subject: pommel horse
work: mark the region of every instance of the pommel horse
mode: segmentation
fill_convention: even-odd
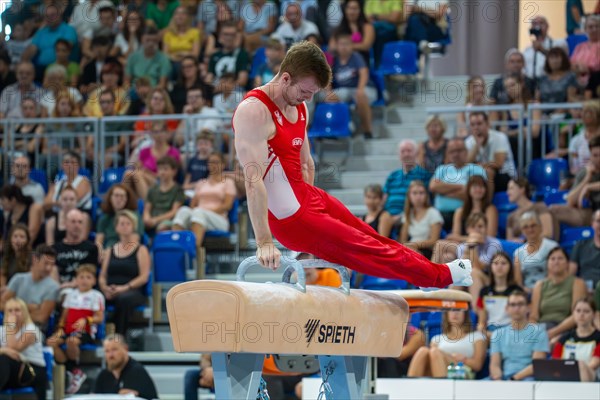
[[[361,399],[366,382],[368,357],[393,357],[400,356],[409,315],[409,306],[414,306],[414,311],[449,309],[468,309],[471,298],[468,293],[451,290],[424,292],[419,290],[391,291],[350,290],[349,276],[346,268],[320,260],[298,260],[282,257],[281,264],[284,269],[282,283],[254,283],[245,281],[245,275],[249,268],[259,265],[256,257],[249,257],[238,266],[237,281],[196,280],[179,284],[168,292],[166,303],[174,347],[177,352],[193,352],[212,353],[216,399],[221,400],[240,399],[253,400],[257,398],[265,355],[283,354],[317,356],[321,373],[335,399]],[[342,286],[338,288],[306,285],[304,266],[334,268],[342,276]],[[290,283],[294,271],[297,277],[297,283]]]

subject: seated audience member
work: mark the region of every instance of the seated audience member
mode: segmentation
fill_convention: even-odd
[[[373,47],[375,40],[375,30],[373,24],[368,20],[363,8],[363,2],[359,0],[345,0],[342,5],[342,19],[334,32],[348,32],[351,34],[353,50],[360,53],[366,63],[370,64],[370,52]],[[336,42],[332,36],[329,40],[327,52],[335,55],[336,49]]]
[[[44,243],[44,225],[43,209],[40,204],[33,203],[32,197],[24,196],[20,188],[15,185],[8,185],[0,188],[0,204],[3,212],[0,213],[0,238],[5,239],[12,226],[17,223],[21,223],[27,226],[33,245]]]
[[[214,376],[211,355],[209,354],[203,353],[200,359],[199,368],[188,369],[185,373],[184,378],[184,400],[198,400],[198,388],[202,388],[214,390]]]
[[[515,281],[512,257],[505,252],[499,251],[492,257],[490,268],[490,285],[482,288],[477,299],[476,311],[478,316],[478,325],[477,329],[482,332],[492,332],[497,329],[501,328],[510,324],[510,317],[507,312],[507,307],[508,296],[515,291],[521,291],[522,289]]]
[[[162,1],[150,2],[145,6],[146,26],[155,28],[160,34],[160,36],[163,36],[176,10],[179,5],[179,1],[165,0]]]
[[[21,299],[26,303],[32,319],[35,324],[44,329],[55,307],[59,289],[58,285],[50,276],[53,267],[56,260],[56,252],[50,247],[43,243],[35,248],[31,258],[31,265],[28,272],[18,273],[14,275],[8,283],[7,289],[5,290],[0,299],[0,308],[7,304],[8,300],[16,297]]]
[[[273,37],[282,41],[286,44],[288,48],[292,45],[303,40],[310,35],[319,35],[319,30],[316,24],[303,18],[301,7],[296,3],[290,3],[285,10],[285,21],[279,25],[271,37]]]
[[[200,132],[203,130],[207,130],[211,132],[219,132],[225,120],[221,118],[219,111],[208,105],[206,97],[206,85],[199,85],[188,89],[187,94],[187,102],[183,109],[183,114],[205,117],[196,119],[192,123],[191,129],[195,132]],[[184,152],[186,149],[191,153],[195,147],[195,142],[192,140],[186,143],[186,131],[188,127],[186,119],[184,119],[178,124],[175,142]]]
[[[368,21],[372,24],[375,30],[375,40],[373,44],[374,56],[374,64],[376,68],[379,67],[380,62],[383,51],[384,45],[388,42],[397,40],[398,34],[397,35],[398,26],[401,22],[403,17],[403,7],[401,2],[382,0],[366,0],[364,3],[364,12]]]
[[[92,392],[100,394],[107,393],[125,395],[131,395],[150,400],[159,398],[154,382],[143,365],[134,359],[129,355],[128,348],[125,337],[119,334],[108,335],[103,342],[104,355],[106,363],[106,369],[102,369],[97,378]]]
[[[265,49],[265,61],[257,68],[256,75],[254,79],[254,87],[258,87],[272,80],[277,73],[274,69],[280,65],[283,60],[286,53],[286,47],[281,41],[275,38],[270,38],[266,44]]]
[[[600,71],[595,71],[590,74],[588,82],[585,88],[584,96],[585,100],[597,99],[600,98]]]
[[[62,191],[59,197],[59,202],[60,206],[56,212],[53,208],[51,215],[46,221],[46,227],[45,225],[46,232],[45,236],[47,245],[51,246],[55,243],[62,242],[66,235],[66,221],[68,212],[77,208],[77,194],[74,188],[67,186]]]
[[[115,310],[109,321],[114,323],[116,332],[125,336],[135,308],[146,303],[145,287],[149,279],[150,267],[150,257],[147,247],[135,240],[134,235],[137,235],[135,228],[138,224],[137,217],[134,212],[127,210],[120,210],[115,217],[116,231],[119,236],[119,241],[110,248],[104,251],[102,267],[99,278],[99,287],[106,298],[107,305],[114,305]]]
[[[198,59],[191,56],[184,56],[181,61],[181,69],[173,86],[169,93],[174,110],[175,113],[181,113],[187,101],[187,93],[191,88],[200,87],[204,95],[209,98],[212,97],[210,92],[212,88],[204,83],[204,81],[201,76],[200,64],[199,64]]]
[[[430,341],[430,347],[421,347],[414,355],[408,370],[408,377],[420,377],[429,376],[435,378],[446,378],[448,364],[462,362],[465,367],[468,379],[473,379],[475,374],[482,368],[486,357],[486,338],[482,333],[474,331],[469,311],[445,311],[442,318],[442,333],[433,337]]]
[[[600,70],[600,57],[597,56],[600,54],[600,15],[590,15],[585,18],[584,30],[588,38],[588,40],[577,45],[570,58],[572,64],[576,71],[580,71],[595,72]]]
[[[150,81],[152,87],[166,89],[168,80],[171,74],[171,64],[169,59],[159,48],[159,32],[153,27],[147,27],[142,36],[141,47],[137,50],[128,56],[125,71],[125,87],[130,87],[139,77],[147,77]]]
[[[28,229],[24,224],[16,223],[10,230],[4,240],[2,251],[2,257],[0,261],[0,297],[5,290],[10,279],[17,273],[23,273],[28,272],[31,264],[31,254],[32,246]]]
[[[571,253],[569,265],[569,272],[573,275],[578,276],[584,280],[590,293],[600,280],[600,254],[600,209],[594,212],[592,216],[591,226],[594,232],[592,237],[588,239],[579,240],[575,245]]]
[[[434,195],[434,205],[441,213],[444,219],[444,229],[448,232],[452,231],[454,213],[458,208],[463,207],[466,197],[465,186],[471,177],[477,175],[487,178],[485,171],[480,165],[467,163],[467,149],[464,140],[460,138],[452,138],[447,142],[446,158],[447,162],[437,167],[430,182],[429,187],[430,192]]]
[[[45,72],[42,86],[44,90],[44,94],[40,101],[40,105],[44,107],[47,115],[58,118],[73,117],[78,117],[82,115],[79,113],[80,107],[83,103],[83,97],[77,89],[66,85],[67,71],[65,67],[59,64],[55,64],[48,67]],[[65,106],[60,103],[61,98],[68,100],[70,106],[70,110],[64,110]]]
[[[52,272],[52,276],[61,286],[61,288],[70,288],[75,287],[76,283],[75,278],[75,273],[78,267],[83,264],[98,265],[98,247],[92,242],[86,239],[89,234],[88,219],[88,215],[77,209],[72,209],[66,214],[65,231],[65,236],[63,240],[55,242],[52,247],[56,252],[56,265]]]
[[[449,26],[447,18],[448,12],[448,0],[438,0],[434,2],[425,2],[421,0],[414,0],[403,3],[408,7],[407,13],[408,17],[405,33],[403,40],[415,42],[419,47],[420,51],[426,51],[427,42],[441,42],[449,39]]]
[[[158,183],[151,187],[145,200],[143,219],[146,232],[152,236],[157,231],[167,230],[171,228],[173,219],[176,215],[177,211],[185,202],[185,195],[180,185],[174,180],[178,170],[178,163],[172,157],[166,156],[158,160],[157,164],[158,172]]]
[[[557,247],[549,252],[547,259],[547,277],[537,282],[532,292],[531,309],[529,320],[534,323],[540,323],[547,331],[550,340],[575,327],[574,319],[571,315],[571,311],[577,301],[585,297],[587,292],[584,280],[569,274],[568,257],[564,249]]]
[[[136,228],[137,237],[135,240],[140,241],[144,234],[144,227],[142,219],[138,211],[138,205],[135,196],[128,187],[120,183],[116,183],[109,188],[101,205],[102,214],[98,219],[96,229],[96,235],[95,242],[98,247],[104,249],[112,247],[119,239],[115,227],[115,217],[118,212],[125,209],[132,211],[138,218],[138,224]]]
[[[541,222],[538,214],[534,211],[530,211],[522,214],[519,220],[520,228],[525,238],[524,244],[514,251],[515,279],[517,284],[521,285],[526,292],[530,294],[538,281],[542,281],[547,276],[547,258],[551,250],[558,246],[558,243],[543,236]]]
[[[8,53],[8,52],[3,49],[0,52],[0,93],[8,86],[16,82],[16,77],[15,73],[11,68],[11,58]]]
[[[25,21],[19,20],[14,25],[10,23],[12,29],[9,41],[3,41],[2,49],[2,53],[6,54],[7,59],[6,64],[7,68],[14,70],[22,58],[22,54],[31,43],[32,39],[30,29],[26,29],[24,25]],[[16,78],[13,74],[6,77],[8,82],[6,85],[16,82]],[[5,23],[3,26],[10,25]],[[34,22],[31,19],[29,23]],[[8,9],[3,12],[6,13]],[[0,86],[3,90],[2,84]],[[17,18],[21,19],[20,16]]]
[[[494,331],[490,340],[490,379],[495,380],[532,380],[533,370],[532,359],[545,359],[550,351],[547,332],[538,325],[528,322],[528,297],[526,293],[518,291],[510,294],[505,308],[511,320],[510,324]]]
[[[590,159],[590,151],[589,144],[592,138],[600,135],[600,104],[596,101],[588,101],[583,104],[581,119],[582,118],[583,129],[571,138],[568,149],[570,165],[570,172],[575,176],[586,167]]]
[[[77,268],[75,289],[67,293],[62,303],[62,309],[57,328],[52,337],[48,338],[48,344],[52,347],[55,361],[61,364],[66,364],[69,380],[66,394],[72,394],[77,393],[86,378],[86,374],[78,367],[80,354],[80,345],[96,344],[95,336],[98,325],[104,322],[105,301],[103,294],[95,290],[97,266],[92,264],[82,264]],[[66,349],[61,348],[66,343]]]
[[[586,226],[591,219],[593,212],[600,209],[600,136],[595,136],[589,142],[590,159],[585,168],[580,171],[575,178],[574,186],[567,195],[567,205],[553,205],[549,208],[555,220],[555,232],[559,229],[558,224],[563,223],[573,226]],[[589,205],[585,203],[589,200]]]
[[[200,59],[203,71],[205,70],[212,55],[222,46],[220,32],[224,24],[232,23],[237,28],[240,23],[239,16],[242,4],[236,0],[210,0],[199,3],[197,16],[198,26],[199,30],[204,31],[206,40],[203,46],[203,51]],[[236,41],[242,42],[242,33],[240,32],[236,37]]]
[[[485,106],[490,104],[490,100],[487,96],[486,91],[486,84],[484,79],[480,76],[472,76],[467,82],[467,91],[465,99],[465,106],[469,108],[475,106]],[[469,112],[458,112],[456,118],[458,129],[457,136],[461,138],[465,138],[469,136],[469,131],[467,127],[467,122],[469,118]]]
[[[245,0],[238,13],[239,21],[238,26],[243,34],[243,40],[245,51],[252,55],[262,44],[269,35],[273,32],[277,25],[278,12],[276,4],[272,2],[264,0],[257,0],[249,1]]]
[[[426,346],[426,337],[423,331],[413,326],[409,323],[406,324],[407,328],[404,339],[404,342],[400,356],[393,358],[377,358],[377,378],[397,378],[406,377],[413,358],[419,349]]]
[[[48,381],[46,373],[46,363],[44,358],[42,346],[43,342],[43,334],[31,318],[28,305],[22,300],[18,298],[12,298],[7,301],[4,308],[4,319],[3,324],[0,328],[0,373],[0,390],[15,389],[26,387],[33,387],[35,396],[39,400],[45,400]]]
[[[465,143],[469,152],[468,157],[468,162],[477,163],[481,165],[486,171],[488,180],[494,183],[494,192],[506,191],[507,185],[509,180],[516,176],[516,169],[514,159],[509,140],[504,133],[489,128],[489,122],[487,114],[483,112],[472,112],[469,116],[469,121],[472,135],[467,138]]]
[[[149,106],[146,100],[150,100],[149,95],[152,91],[152,87],[148,78],[144,77],[138,77],[133,83],[133,91],[130,105],[126,115],[135,116],[142,115],[146,110]]]
[[[537,85],[536,99],[542,103],[558,103],[573,102],[577,100],[577,94],[579,87],[575,74],[571,70],[571,65],[565,50],[559,47],[553,47],[547,53],[547,57],[543,67],[545,74],[539,78]],[[561,112],[565,110],[548,110],[547,112]]]
[[[190,56],[196,59],[200,58],[201,44],[203,40],[198,29],[192,27],[192,21],[184,6],[179,6],[175,11],[162,38],[162,49],[166,56],[170,59],[175,77],[182,66],[181,64],[184,57]]]
[[[376,232],[385,237],[389,237],[392,229],[393,222],[390,213],[383,209],[384,203],[383,199],[384,197],[382,186],[378,184],[370,184],[365,187],[364,192],[364,202],[368,213],[361,217],[362,220],[373,228]]]
[[[54,45],[55,49],[56,59],[55,63],[49,65],[46,69],[47,70],[54,65],[60,65],[64,67],[66,71],[66,80],[64,84],[71,87],[76,87],[78,83],[80,75],[80,69],[79,64],[75,62],[70,60],[70,56],[72,49],[72,44],[68,41],[64,39],[58,39]]]
[[[12,171],[10,183],[19,187],[23,195],[31,197],[35,204],[42,204],[44,200],[45,194],[43,186],[39,183],[29,178],[29,175],[31,171],[30,161],[27,156],[16,156],[12,164]]]
[[[17,67],[16,72],[17,82],[6,86],[0,95],[0,117],[2,119],[11,117],[18,118],[22,117],[21,108],[21,103],[24,98],[32,98],[38,103],[41,101],[44,94],[43,89],[34,84],[35,72],[33,64],[29,62],[20,62]]]
[[[79,154],[75,151],[69,150],[63,155],[62,162],[62,172],[64,172],[60,178],[51,184],[47,195],[44,202],[44,208],[48,210],[59,206],[58,199],[63,189],[68,186],[73,187],[77,193],[77,207],[85,211],[91,210],[92,202],[92,188],[89,179],[85,176],[80,174],[81,159]]]
[[[525,65],[525,75],[538,83],[550,72],[545,69],[552,49],[556,48],[561,49],[565,52],[568,52],[568,43],[563,39],[557,39],[550,37],[548,33],[549,29],[549,24],[547,18],[541,15],[536,15],[531,20],[531,27],[529,31],[531,39],[531,45],[524,50],[523,54]]]
[[[151,115],[167,115],[174,114],[174,109],[167,90],[159,87],[148,88],[146,96],[144,108],[140,111],[140,116]],[[134,149],[134,155],[143,147],[147,147],[152,140],[145,134],[152,129],[152,124],[159,121],[148,120],[141,118],[134,123],[134,131],[138,134],[134,137],[131,145]],[[174,119],[169,119],[165,121],[168,132],[176,130],[181,121]],[[141,91],[145,91],[144,86]]]
[[[146,198],[149,188],[156,183],[158,175],[158,160],[164,157],[169,157],[173,159],[175,163],[180,163],[180,152],[173,146],[169,144],[169,133],[166,128],[165,121],[152,121],[152,138],[153,142],[150,146],[142,148],[136,158],[134,154],[131,161],[135,162],[136,168],[126,172],[123,181],[126,184],[141,198]]]
[[[94,58],[94,53],[91,49],[91,44],[94,38],[99,37],[107,37],[110,51],[114,43],[116,34],[120,31],[117,22],[117,10],[112,1],[100,1],[98,8],[98,17],[99,25],[94,25],[90,24],[80,37],[82,57],[82,64]]]
[[[27,158],[30,160],[30,163],[35,163],[42,166],[47,156],[46,140],[43,135],[46,129],[46,124],[30,121],[28,120],[41,118],[46,115],[46,110],[34,98],[26,97],[21,102],[21,115],[23,119],[21,123],[16,124],[14,130],[15,134],[15,150],[22,153],[26,153]]]
[[[214,150],[214,144],[215,138],[213,133],[209,130],[203,129],[196,138],[196,152],[193,158],[187,160],[187,164],[183,187],[184,190],[194,189],[197,182],[208,177],[209,170],[208,167],[208,157]]]
[[[240,88],[245,88],[248,83],[250,64],[249,54],[236,43],[237,27],[234,22],[226,22],[221,26],[219,36],[219,41],[223,46],[214,52],[210,57],[208,65],[208,72],[205,78],[205,83],[210,84],[215,86],[222,75],[227,72],[236,74],[236,86]]]
[[[431,258],[432,250],[435,244],[440,238],[443,222],[443,218],[438,210],[431,206],[426,186],[422,181],[414,180],[409,185],[404,211],[401,217],[402,228],[400,232],[399,242],[410,248],[423,254],[428,258]]]
[[[99,73],[100,77],[99,84],[94,88],[88,88],[88,98],[83,108],[83,114],[89,117],[97,117],[123,115],[126,114],[130,105],[130,99],[127,90],[122,86],[123,74],[123,67],[115,60],[110,60],[104,63]],[[112,94],[113,100],[109,105],[113,108],[111,109],[106,108],[108,103],[103,104],[103,100],[101,96],[106,93]]]
[[[384,209],[390,213],[394,218],[394,222],[398,222],[401,214],[404,209],[406,196],[410,183],[414,180],[420,180],[428,184],[430,176],[426,170],[416,163],[417,149],[417,144],[411,139],[403,139],[398,146],[398,153],[401,165],[402,167],[390,173],[387,178],[384,187]]]
[[[220,153],[212,153],[208,158],[209,173],[207,178],[199,181],[196,185],[194,191],[194,195],[189,207],[185,206],[179,208],[173,220],[173,230],[190,230],[194,233],[196,240],[196,246],[200,247],[203,243],[205,232],[209,230],[229,231],[229,226],[228,213],[231,209],[236,196],[236,190],[234,181],[223,176],[223,172],[225,165],[225,161],[224,156]]]
[[[243,90],[236,89],[236,81],[235,74],[229,72],[223,74],[219,80],[216,90],[217,94],[213,97],[212,102],[214,109],[220,113],[233,113],[235,109],[242,99],[244,94]]]
[[[446,151],[449,140],[443,136],[447,128],[446,122],[441,119],[438,115],[432,115],[426,120],[425,127],[427,133],[428,139],[420,144],[417,159],[417,163],[422,166],[433,175],[438,167],[445,164],[446,158]]]
[[[520,177],[518,178],[513,178],[508,182],[507,193],[509,202],[517,205],[517,208],[509,214],[507,218],[506,235],[507,240],[515,242],[523,242],[523,236],[520,227],[520,217],[526,212],[534,211],[537,214],[541,222],[543,236],[553,240],[553,225],[552,218],[546,206],[543,202],[535,202],[531,201],[531,187],[526,177]]]
[[[581,299],[575,302],[572,315],[576,326],[573,330],[563,334],[555,346],[552,353],[552,358],[565,360],[572,359],[576,359],[579,365],[580,379],[585,382],[592,382],[596,380],[597,373],[600,366],[600,331],[594,327],[593,321],[596,311],[595,303],[590,299]]]
[[[336,43],[336,55],[335,55],[332,69],[333,79],[332,86],[339,101],[347,103],[355,102],[360,121],[360,130],[366,139],[372,138],[372,120],[371,103],[377,99],[377,94],[375,89],[369,85],[369,69],[362,56],[357,52],[353,50],[351,36],[351,32],[340,32],[335,33],[334,39]]]
[[[522,53],[515,48],[510,48],[505,55],[505,73],[501,76],[495,79],[490,91],[490,95],[489,96],[491,101],[496,104],[507,104],[509,101],[508,94],[504,85],[505,78],[509,76],[518,76],[524,83],[524,85],[530,93],[535,93],[535,89],[536,85],[534,80],[528,77],[523,73],[525,66],[525,60]]]

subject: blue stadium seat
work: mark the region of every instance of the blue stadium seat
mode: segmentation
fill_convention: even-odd
[[[509,214],[517,208],[516,204],[513,204],[508,201],[508,197],[506,192],[499,192],[494,194],[493,203],[498,210],[498,233],[499,237],[505,237],[506,233],[507,219]]]
[[[528,173],[528,181],[536,188],[536,192],[541,193],[556,191],[559,189],[561,181],[566,173],[568,172],[568,164],[566,160],[561,158],[555,159],[534,159],[529,166]]]
[[[569,49],[569,58],[573,53],[578,44],[589,41],[588,40],[588,38],[586,34],[572,34],[567,37],[567,42]]]
[[[383,50],[380,66],[377,72],[383,76],[392,75],[415,75],[418,71],[418,56],[417,45],[413,42],[403,41],[387,42]]]
[[[45,170],[40,169],[32,168],[29,174],[29,178],[34,181],[40,183],[43,188],[45,193],[49,192],[48,191],[48,178]]]
[[[566,251],[570,255],[573,248],[578,241],[592,238],[594,234],[592,227],[572,227],[562,230],[561,236],[561,240],[560,244]]]
[[[196,242],[195,235],[190,231],[168,231],[159,233],[155,236],[151,250],[152,256],[154,275],[154,282],[159,282],[172,283],[183,282],[187,280],[187,274],[191,274],[194,269],[194,262],[196,258]]]
[[[125,173],[125,167],[120,167],[118,168],[108,168],[103,171],[102,176],[100,182],[99,190],[99,194],[105,194],[113,184],[121,182]]]
[[[216,237],[231,237],[232,231],[236,229],[236,226],[238,222],[239,216],[238,214],[239,210],[239,199],[235,198],[231,208],[228,213],[228,218],[230,226],[230,231],[225,231],[213,230],[205,232],[205,238]]]
[[[514,253],[523,243],[516,242],[500,239],[498,239],[500,243],[502,246],[502,250],[510,256],[513,257]]]
[[[366,275],[364,275],[360,288],[370,290],[403,290],[408,288],[408,282],[403,280],[395,279],[388,279],[382,278]]]
[[[565,204],[567,203],[567,199],[568,191],[557,191],[553,192],[548,192],[544,193],[544,197],[543,200],[545,204],[549,206],[553,204]]]
[[[352,153],[352,133],[349,126],[351,121],[349,104],[343,103],[318,103],[316,106],[312,124],[308,132],[308,137],[314,145],[316,154],[320,163],[323,158],[322,144],[320,140],[316,141],[314,139],[345,139],[347,143],[349,157]]]
[[[87,168],[81,167],[78,172],[78,174],[88,178],[90,180],[92,179],[92,175],[91,171]],[[55,177],[55,182],[63,178],[64,176],[64,171],[62,170],[60,170]]]

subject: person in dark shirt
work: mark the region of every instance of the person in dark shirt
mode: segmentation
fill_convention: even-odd
[[[186,190],[194,189],[196,184],[199,180],[207,178],[209,173],[208,166],[208,157],[214,150],[214,140],[215,142],[214,134],[209,130],[204,129],[198,134],[196,141],[196,154],[192,159],[188,160],[183,188]]]
[[[11,64],[11,60],[8,54],[4,49],[0,49],[0,93],[6,87],[16,82],[16,76],[14,72],[10,68]]]
[[[128,347],[123,336],[119,334],[113,334],[107,336],[103,343],[106,364],[106,368],[101,371],[96,380],[93,392],[99,394],[132,394],[138,397],[146,399],[155,399],[159,398],[154,382],[142,364],[129,356]]]

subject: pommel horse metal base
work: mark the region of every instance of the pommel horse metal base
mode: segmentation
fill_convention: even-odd
[[[169,321],[175,349],[181,352],[211,352],[216,398],[220,400],[241,399],[256,400],[259,394],[265,354],[286,354],[317,356],[323,382],[322,389],[327,399],[356,400],[362,398],[367,386],[367,367],[369,357],[394,357],[401,353],[409,313],[408,306],[411,302],[420,310],[444,309],[467,309],[471,297],[463,292],[442,290],[437,292],[407,291],[379,291],[351,290],[347,268],[319,260],[296,260],[283,257],[281,263],[284,269],[283,282],[262,284],[245,282],[245,274],[249,268],[258,265],[257,257],[250,257],[239,265],[236,282],[214,281],[207,280],[187,282],[176,286],[169,291],[167,298]],[[342,278],[342,286],[338,288],[306,286],[304,266],[332,268],[338,270]],[[277,326],[300,328],[300,336],[293,338],[283,330],[278,334]],[[269,335],[260,334],[261,326],[269,326]],[[297,283],[290,283],[294,271],[297,277]]]

